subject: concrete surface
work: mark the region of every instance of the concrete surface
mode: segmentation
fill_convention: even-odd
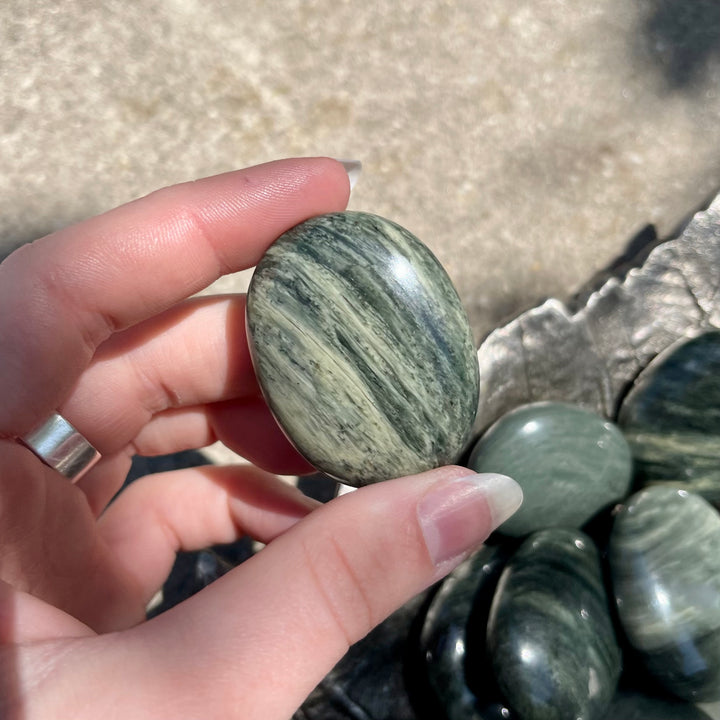
[[[720,186],[720,43],[720,4],[701,0],[602,0],[579,4],[556,0],[394,0],[166,1],[4,0],[0,10],[0,237],[7,248],[167,184],[288,155],[321,154],[362,159],[366,167],[351,206],[383,214],[406,225],[429,244],[450,272],[469,311],[478,340],[501,320],[546,296],[564,297],[621,251],[630,237],[649,222],[665,235]]]

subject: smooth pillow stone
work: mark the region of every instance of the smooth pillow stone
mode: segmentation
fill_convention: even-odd
[[[499,687],[521,720],[562,720],[571,719],[595,720],[602,717],[614,695],[621,669],[621,656],[612,625],[598,551],[589,537],[579,531],[553,528],[536,533],[528,537],[503,571],[492,606],[488,626],[488,646]]]
[[[248,293],[247,324],[255,370],[267,402],[283,430],[302,455],[318,469],[346,483],[358,486],[399,476],[413,474],[455,461],[469,438],[478,403],[478,362],[467,317],[452,283],[435,257],[417,238],[393,222],[368,213],[344,212],[314,217],[287,232],[271,246],[256,268]]]
[[[495,685],[486,649],[486,628],[491,602],[501,573],[512,551],[507,545],[483,547],[451,573],[434,596],[423,620],[419,641],[419,649],[424,665],[431,696],[432,712],[427,714],[447,720],[512,720],[513,716]]]
[[[615,596],[621,622],[630,643],[640,654],[649,672],[668,690],[685,699],[696,701],[720,700],[720,515],[709,503],[697,495],[673,488],[657,486],[643,490],[631,497],[617,515],[609,544],[609,560]]]
[[[524,497],[522,507],[498,529],[504,535],[521,537],[538,530],[550,527],[580,527],[603,508],[626,497],[633,476],[630,450],[620,431],[614,424],[587,410],[570,404],[542,402],[522,406],[501,417],[475,444],[468,465],[477,472],[493,472],[511,476],[522,486]]]
[[[674,346],[654,360],[639,376],[621,407],[618,422],[628,440],[635,460],[636,476],[640,487],[653,484],[666,484],[696,492],[715,504],[720,504],[720,333],[713,331]]]

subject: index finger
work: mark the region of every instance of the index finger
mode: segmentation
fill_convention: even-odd
[[[349,193],[348,176],[340,162],[324,158],[279,161],[167,188],[25,246],[0,264],[0,398],[0,438],[22,435],[61,404],[98,347],[110,334],[144,320],[209,285],[221,275],[253,266],[276,237],[308,217],[345,208]]]

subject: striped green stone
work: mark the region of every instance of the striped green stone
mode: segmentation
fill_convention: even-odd
[[[720,331],[709,331],[697,337],[682,341],[659,356],[640,374],[622,406],[618,422],[630,445],[634,459],[638,486],[664,485],[692,491],[720,507]]]
[[[720,515],[707,501],[695,494],[665,486],[652,486],[632,496],[616,517],[609,544],[609,561],[619,615],[628,639],[640,654],[649,670],[665,688],[685,699],[696,701],[720,701]]]
[[[477,357],[467,317],[449,277],[432,253],[410,232],[390,221],[368,213],[344,212],[314,217],[287,232],[271,246],[257,267],[248,292],[247,323],[255,371],[268,404],[290,441],[318,469],[346,483],[357,486],[419,472],[456,461],[469,436],[477,408],[479,383]]]
[[[487,631],[488,647],[498,683],[512,709],[523,720],[597,720],[603,716],[614,695],[621,668],[621,654],[614,633],[598,550],[591,539],[579,531],[552,527],[529,536],[503,571],[492,604]]]
[[[490,720],[494,718],[510,718],[509,711],[492,679],[493,674],[486,648],[486,628],[492,600],[502,571],[514,549],[510,543],[500,545],[486,545],[452,572],[433,597],[424,616],[418,643],[419,654],[423,662],[423,680],[427,680],[429,695],[437,709],[427,717],[440,717],[444,720]]]

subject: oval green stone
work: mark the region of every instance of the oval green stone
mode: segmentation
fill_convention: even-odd
[[[632,479],[631,454],[627,443],[617,427],[599,416],[582,408],[562,403],[541,402],[523,406],[501,417],[474,446],[468,465],[477,472],[493,472],[510,476],[522,486],[524,496],[523,504],[515,514],[499,528],[502,534],[519,537],[547,527],[580,527],[603,508],[625,497]]]
[[[358,486],[394,477],[416,473],[456,461],[469,436],[477,408],[479,383],[477,358],[467,317],[450,279],[432,253],[412,234],[393,222],[368,213],[344,212],[314,217],[285,233],[271,246],[257,267],[248,292],[247,324],[255,371],[268,404],[290,441],[318,469],[346,483]]]
[[[657,357],[638,377],[622,405],[618,422],[631,447],[635,463],[638,486],[663,484],[697,493],[716,505],[720,504],[720,331],[710,331],[692,339],[682,341]]]
[[[486,648],[486,629],[491,604],[500,575],[512,552],[509,544],[495,546],[486,545],[448,575],[432,600],[423,619],[418,645],[425,672],[421,682],[427,680],[429,696],[437,707],[428,716],[441,717],[445,720],[490,720],[494,718],[513,718],[492,681],[493,674]]]
[[[621,669],[621,654],[614,634],[598,551],[590,538],[578,531],[555,528],[536,533],[528,537],[503,571],[492,605],[487,631],[488,645],[498,683],[513,710],[524,720],[556,720],[571,719],[596,720],[603,716],[614,694]]]
[[[666,689],[685,699],[696,701],[720,701],[720,516],[710,504],[698,495],[666,486],[652,486],[632,496],[616,517],[609,544],[609,560],[619,616],[629,641],[640,653],[648,669]]]

